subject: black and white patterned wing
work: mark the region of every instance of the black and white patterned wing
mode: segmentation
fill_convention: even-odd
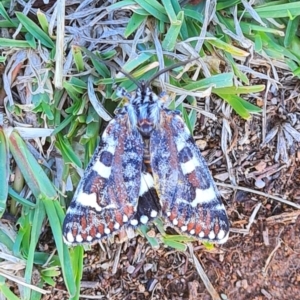
[[[150,143],[151,163],[154,180],[154,184],[159,196],[162,209],[162,215],[167,218],[171,226],[183,233],[187,234],[199,239],[219,243],[225,243],[228,237],[229,224],[226,211],[209,170],[201,154],[182,119],[176,112],[165,109],[160,113],[160,123],[157,129],[155,129],[151,136]]]
[[[128,113],[117,115],[108,125],[103,134],[102,139],[78,186],[75,194],[67,211],[63,226],[63,234],[65,242],[69,244],[75,244],[90,243],[120,231],[123,226],[136,225],[135,216],[137,210],[138,200],[141,188],[141,183],[143,159],[143,141],[141,136],[136,129],[132,130],[129,121]]]

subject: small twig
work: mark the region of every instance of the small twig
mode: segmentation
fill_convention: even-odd
[[[262,204],[260,203],[258,203],[252,213],[249,219],[249,221],[246,227],[246,228],[248,232],[249,233],[251,225],[252,225],[259,210]]]
[[[217,186],[220,186],[234,189],[235,190],[241,190],[259,195],[269,198],[270,198],[288,205],[294,207],[298,209],[300,209],[300,205],[298,205],[292,202],[276,196],[271,195],[258,191],[248,188],[244,187],[221,183],[216,183]]]
[[[276,246],[270,254],[267,260],[266,261],[265,265],[262,270],[263,276],[266,276],[267,274],[267,272],[270,262],[274,255],[276,251],[280,248],[282,241],[279,237],[278,239],[278,242]],[[280,235],[283,230],[284,229],[282,229],[279,235],[280,237]]]

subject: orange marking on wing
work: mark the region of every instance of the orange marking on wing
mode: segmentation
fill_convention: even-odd
[[[78,233],[78,228],[77,227],[73,227],[72,229],[72,233],[73,237],[77,237],[76,236]]]
[[[87,226],[87,221],[85,216],[82,216],[80,221],[80,225],[81,225],[83,231],[85,231]]]
[[[92,226],[89,232],[90,233],[88,234],[94,238],[97,232],[97,230],[95,226]]]
[[[111,233],[114,229],[114,224],[115,223],[112,222],[108,223],[108,226],[106,226],[110,229]]]
[[[128,215],[126,216],[128,217],[132,216],[134,211],[133,206],[126,205],[128,206],[125,206],[123,210],[124,214]]]
[[[210,233],[211,229],[211,216],[209,212],[207,212],[206,218],[205,222],[206,228],[204,231],[204,232],[206,236]]]
[[[118,224],[120,224],[121,227],[123,224],[123,218],[121,212],[117,211],[115,213],[115,219]]]
[[[187,231],[190,231],[194,228],[195,224],[194,222],[189,222],[191,223],[188,223],[187,227]]]
[[[177,227],[179,228],[183,226],[185,224],[184,219],[185,218],[180,218],[178,221]]]
[[[190,172],[192,173],[187,174],[187,178],[190,184],[195,188],[196,188],[201,186],[201,182],[200,182],[198,177],[197,176],[195,169],[194,171]]]
[[[217,234],[218,234],[220,230],[219,219],[218,219],[216,223],[214,225],[214,229],[213,229],[216,235]]]
[[[98,231],[101,235],[104,233],[104,225],[105,224],[101,223],[97,226],[97,230],[94,235],[95,236]]]
[[[171,215],[169,217],[170,221],[173,221],[176,217],[177,219],[178,213],[176,208],[175,208],[173,208],[171,212]]]
[[[195,228],[195,235],[197,235],[201,232],[202,228],[201,224],[200,223],[196,223]]]

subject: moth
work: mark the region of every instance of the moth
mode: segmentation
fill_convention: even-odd
[[[73,245],[87,243],[92,243],[117,233],[125,227],[136,227],[149,222],[161,215],[166,222],[180,233],[188,235],[200,240],[221,243],[227,242],[229,228],[229,223],[224,205],[206,163],[192,137],[179,112],[168,109],[165,105],[164,94],[156,95],[152,90],[149,83],[164,72],[187,63],[193,60],[179,63],[160,71],[148,81],[137,81],[125,72],[121,71],[138,85],[136,91],[131,94],[121,88],[116,94],[126,100],[125,106],[116,110],[114,117],[103,132],[100,143],[95,152],[77,188],[66,214],[63,225],[63,234],[65,243]]]

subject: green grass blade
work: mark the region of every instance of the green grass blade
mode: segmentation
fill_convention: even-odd
[[[20,40],[16,40],[3,38],[0,38],[0,43],[1,47],[21,48],[29,48],[31,47],[29,42]]]
[[[55,47],[54,43],[51,39],[40,27],[36,25],[33,21],[23,14],[19,12],[16,12],[16,15],[19,20],[21,23],[27,30],[30,33],[39,41],[45,46],[49,48],[53,48]]]
[[[6,208],[6,205],[8,193],[9,168],[9,158],[8,147],[5,135],[3,131],[3,129],[0,125],[0,218],[1,218]]]
[[[181,30],[181,27],[183,23],[184,18],[184,14],[181,10],[176,18],[176,20],[171,22],[171,25],[162,43],[162,46],[164,50],[169,51],[173,51],[177,42],[178,36]]]
[[[233,85],[233,78],[234,74],[232,73],[224,73],[222,74],[214,75],[208,78],[201,79],[201,80],[193,82],[182,87],[183,88],[187,90],[193,91],[194,90],[205,89],[209,87],[220,88],[228,87],[232,87]]]
[[[35,208],[36,204],[31,202],[28,200],[22,197],[10,187],[8,189],[8,195],[13,198],[13,199],[21,204],[30,208]]]
[[[130,19],[126,27],[124,35],[126,39],[127,38],[147,19],[147,16],[142,15],[135,13],[134,12]]]
[[[26,283],[31,284],[32,275],[34,260],[35,251],[38,240],[39,237],[42,230],[42,227],[45,216],[45,209],[43,203],[39,200],[37,198],[37,205],[34,211],[34,215],[31,230],[30,237],[30,241],[27,259],[26,263],[26,267],[24,277]],[[31,298],[31,289],[27,287],[24,287],[24,300],[30,300]]]
[[[155,0],[135,0],[136,4],[137,3],[146,11],[151,15],[161,21],[166,23],[170,21],[169,20],[166,14],[166,12],[164,8],[160,3]]]
[[[25,143],[16,131],[12,131],[8,138],[9,144],[9,148],[22,173],[24,177],[26,182],[37,199],[41,194],[53,199],[57,196],[54,188],[52,184],[42,168],[28,149]]]
[[[64,214],[59,202],[57,201],[53,201],[45,197],[42,200],[45,206],[46,211],[52,231],[57,249],[61,265],[63,277],[64,277],[64,281],[71,297],[74,297],[76,294],[76,288],[75,284],[76,278],[75,278],[72,265],[69,251],[67,246],[63,243],[62,230],[62,225],[64,217]]]
[[[243,99],[237,96],[238,95],[233,95],[223,94],[219,93],[218,95],[225,101],[230,104],[230,105],[235,111],[238,114],[243,118],[245,119],[249,119],[250,118],[250,114],[243,104]]]
[[[19,298],[11,291],[9,287],[6,283],[6,278],[2,276],[0,276],[0,294],[2,293],[5,298],[11,300],[20,300],[20,298]]]

